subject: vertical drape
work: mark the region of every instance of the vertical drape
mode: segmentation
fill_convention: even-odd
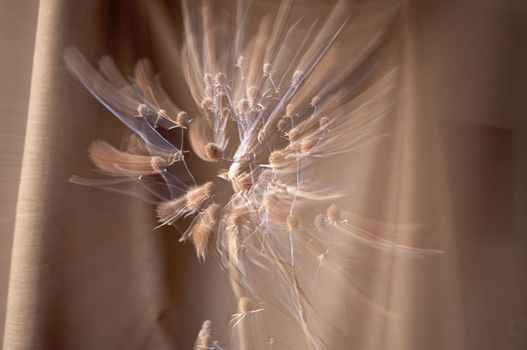
[[[88,170],[90,166],[81,159],[86,159],[86,147],[97,134],[105,134],[114,139],[119,138],[120,126],[105,115],[93,100],[73,81],[64,67],[62,55],[66,45],[82,43],[86,50],[101,56],[104,51],[108,3],[99,1],[80,3],[57,1],[41,1],[39,7],[25,141],[17,204],[4,343],[5,349],[95,349],[135,348],[140,344],[149,347],[149,342],[158,341],[156,348],[163,348],[163,341],[158,339],[156,322],[162,312],[160,303],[162,299],[159,245],[159,235],[151,232],[152,221],[149,208],[139,203],[91,192],[68,184],[69,175]]]
[[[3,337],[5,315],[13,233],[21,163],[21,155],[23,151],[25,129],[33,53],[34,49],[34,41],[38,3],[30,1],[5,1],[0,4],[0,43],[3,49],[0,70],[2,81],[0,85],[0,111],[2,118],[0,125],[0,147],[1,151],[0,180],[0,213],[0,333]],[[26,21],[19,21],[24,17]]]

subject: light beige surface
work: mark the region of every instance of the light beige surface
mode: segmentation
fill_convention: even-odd
[[[69,175],[93,176],[86,151],[91,140],[100,138],[118,143],[125,130],[67,73],[61,56],[66,46],[77,45],[92,61],[107,53],[115,57],[120,66],[129,68],[139,58],[147,56],[170,74],[170,37],[158,27],[173,18],[177,35],[178,7],[176,1],[157,13],[151,2],[45,0],[37,2],[1,1],[2,76],[0,102],[1,220],[0,321],[5,318],[3,349],[189,349],[201,322],[208,318],[225,325],[234,307],[223,274],[213,261],[199,266],[190,248],[177,243],[177,234],[152,229],[154,223],[150,206],[122,197],[68,184]],[[342,178],[353,175],[361,186],[349,200],[350,207],[380,218],[427,222],[432,238],[447,253],[435,261],[407,267],[404,261],[394,261],[389,274],[378,277],[370,292],[407,311],[405,318],[393,321],[355,311],[346,300],[334,300],[351,312],[349,349],[524,349],[527,345],[527,173],[527,110],[523,92],[527,85],[525,40],[527,11],[520,1],[418,1],[402,31],[412,40],[399,43],[405,58],[405,90],[397,132],[386,147],[366,152],[356,159],[362,170],[334,167]],[[226,339],[227,329],[217,329],[220,340]],[[178,78],[167,80],[174,91]]]

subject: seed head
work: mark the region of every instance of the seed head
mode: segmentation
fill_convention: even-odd
[[[205,147],[205,154],[206,160],[210,161],[211,162],[215,162],[220,161],[223,157],[223,153],[222,151],[216,144],[212,143],[208,143]]]
[[[208,320],[203,323],[203,324],[199,332],[197,337],[195,346],[195,350],[207,350],[211,349],[212,345],[211,330],[211,322],[212,321]]]
[[[265,139],[265,134],[264,130],[260,130],[258,133],[257,138],[258,142],[262,143]]]
[[[246,192],[250,190],[252,186],[252,179],[250,174],[246,172],[244,172],[232,179],[232,186],[234,191],[239,193],[240,192]]]
[[[268,160],[270,165],[274,167],[274,166],[278,166],[282,164],[286,161],[285,156],[285,155],[282,151],[278,150],[277,151],[273,151],[270,155]]]
[[[253,85],[247,88],[247,95],[250,101],[254,101],[257,99],[258,93],[258,87]]]
[[[93,141],[89,148],[89,156],[98,169],[110,176],[136,176],[159,173],[157,171],[165,168],[159,159],[154,160],[149,156],[141,154],[142,148],[136,149],[133,151],[138,151],[139,154],[119,150],[108,143],[103,141]]]
[[[240,69],[244,68],[246,64],[246,60],[245,57],[241,56],[239,56],[236,62],[236,67],[238,67]]]
[[[151,166],[153,170],[157,173],[161,173],[161,172],[165,171],[169,164],[168,163],[165,159],[159,156],[153,156],[151,159]]]
[[[196,223],[192,229],[191,237],[198,259],[202,261],[206,260],[207,251],[209,238],[212,230],[211,226],[204,223],[205,222],[199,221],[201,222]]]
[[[215,184],[212,182],[208,182],[203,185],[204,194],[208,197],[212,197],[214,193],[215,189]]]
[[[157,213],[158,221],[167,224],[171,224],[176,220],[185,212],[184,205],[185,203],[184,198],[177,198],[172,200],[159,203],[156,209]]]
[[[249,106],[251,105],[249,100],[247,99],[240,99],[237,104],[238,112],[241,114],[245,114],[249,112],[251,107]]]
[[[213,104],[212,98],[206,97],[201,101],[201,108],[206,111],[208,111],[212,110]]]
[[[286,110],[286,117],[291,118],[292,118],[294,111],[294,106],[295,108],[294,104],[290,103],[288,105],[287,103]]]
[[[311,106],[314,107],[318,107],[320,103],[321,99],[321,98],[315,95],[312,99],[310,103]]]
[[[287,136],[290,141],[296,141],[301,135],[301,130],[298,126],[293,128],[287,132]]]
[[[185,200],[186,198],[186,205],[190,213],[191,212],[195,212],[199,210],[202,206],[206,200],[210,199],[214,195],[215,187],[214,182],[208,182],[203,185],[189,190],[186,195]]]
[[[209,240],[215,226],[219,218],[220,212],[220,208],[218,204],[214,203],[209,205],[205,210],[200,216],[198,221],[193,228],[191,233],[192,241],[196,251],[197,256],[200,260],[205,261],[207,253]]]
[[[272,67],[270,63],[265,63],[263,66],[263,74],[264,78],[267,78],[271,76]]]
[[[295,86],[299,84],[304,75],[304,72],[300,70],[296,70],[293,75],[292,80],[292,85]]]
[[[230,119],[232,120],[233,118],[230,107],[226,107],[220,110],[220,116],[224,119]]]
[[[183,111],[179,111],[176,117],[176,123],[180,126],[184,127],[188,126],[189,123],[190,125],[191,119],[187,113],[188,112]]]
[[[323,229],[325,227],[326,223],[326,220],[324,216],[325,215],[319,214],[315,217],[314,222],[315,226],[319,231]]]
[[[338,206],[334,204],[328,207],[326,214],[327,218],[331,221],[330,222],[336,223],[340,221],[341,216],[341,212]]]
[[[277,127],[279,131],[284,133],[286,131],[289,124],[287,120],[283,118],[281,118],[278,123],[277,126]]]
[[[182,153],[173,153],[168,156],[168,164],[171,165],[174,163],[183,159],[183,157]]]
[[[148,115],[149,111],[149,109],[147,105],[143,104],[139,104],[137,108],[138,116],[139,117],[144,118]]]
[[[157,116],[160,118],[169,119],[170,121],[170,118],[167,112],[163,109],[159,109],[157,112]]]
[[[238,312],[242,314],[245,314],[249,312],[250,310],[251,304],[252,304],[250,299],[247,297],[242,297],[239,299],[238,306]]]
[[[209,205],[205,211],[204,214],[207,220],[214,225],[218,221],[220,213],[220,205],[216,203],[212,203],[214,204]]]
[[[215,81],[216,85],[222,87],[226,87],[227,85],[227,78],[225,74],[220,72],[215,75]]]
[[[324,117],[321,117],[319,121],[319,125],[320,129],[325,129],[329,123],[330,121],[328,117],[322,116]]]

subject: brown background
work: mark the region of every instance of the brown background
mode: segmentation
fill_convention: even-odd
[[[234,305],[223,273],[212,260],[205,265],[198,264],[190,247],[178,244],[176,234],[151,229],[154,223],[150,206],[121,197],[69,184],[66,180],[73,174],[88,176],[92,173],[85,149],[93,139],[100,138],[118,143],[125,131],[67,72],[61,57],[66,45],[79,46],[92,62],[104,54],[111,54],[122,68],[131,67],[138,58],[150,57],[166,76],[174,72],[171,65],[179,29],[178,4],[158,1],[127,1],[1,0],[0,7],[1,82],[0,87],[0,233],[0,331],[5,349],[189,349],[202,320],[210,318],[217,324],[226,324]],[[410,304],[410,316],[395,324],[360,318],[361,337],[349,348],[370,349],[527,349],[527,106],[525,95],[527,84],[527,5],[522,0],[448,0],[444,1],[416,1],[410,13],[413,42],[408,59],[413,92],[402,123],[401,161],[396,168],[400,178],[391,188],[404,193],[396,200],[404,211],[424,211],[436,221],[441,244],[450,254],[416,277],[407,272],[392,275],[386,292],[389,303]],[[166,81],[173,92],[177,90],[177,75]],[[226,339],[227,327],[219,327],[217,337]]]

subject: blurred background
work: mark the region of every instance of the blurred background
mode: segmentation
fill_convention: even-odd
[[[210,319],[219,325],[214,334],[223,344],[228,337],[228,322],[236,304],[226,277],[214,260],[198,264],[191,246],[178,243],[179,237],[169,230],[151,230],[155,225],[152,208],[140,202],[67,183],[72,173],[89,177],[92,170],[86,151],[91,140],[104,139],[118,145],[127,131],[72,78],[61,59],[66,46],[75,45],[93,62],[109,54],[125,72],[140,58],[151,58],[177,103],[189,97],[177,85],[183,80],[173,65],[182,30],[180,5],[177,0],[131,1],[0,0],[0,205],[0,336],[6,349],[190,349],[203,320]],[[434,227],[434,237],[448,255],[416,271],[393,274],[381,284],[387,301],[409,309],[403,321],[378,320],[358,313],[350,324],[350,334],[357,333],[349,349],[438,349],[527,350],[527,86],[527,2],[520,0],[404,1],[406,41],[405,54],[411,89],[402,125],[401,162],[385,170],[370,186],[381,183],[402,193],[396,201],[406,217],[421,216]],[[287,320],[274,319],[279,337],[288,337]],[[330,2],[300,1],[314,12]],[[370,201],[383,202],[382,194],[371,188]],[[272,3],[254,0],[255,9],[271,7]],[[387,174],[399,174],[399,180],[389,183]],[[382,154],[371,152],[369,156],[383,158]],[[379,210],[370,203],[367,210]]]

